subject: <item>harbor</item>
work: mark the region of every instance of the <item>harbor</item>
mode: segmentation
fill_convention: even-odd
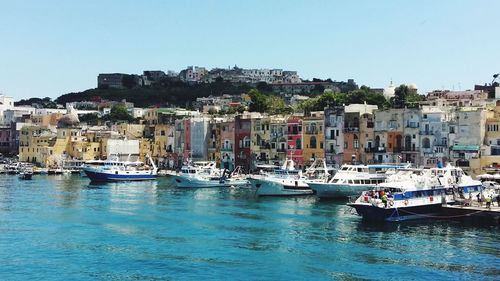
[[[498,225],[478,225],[456,220],[428,220],[399,223],[366,223],[347,206],[345,200],[321,200],[314,196],[288,197],[256,197],[254,189],[226,188],[179,189],[173,186],[169,178],[162,177],[155,181],[105,183],[91,184],[89,180],[76,175],[35,175],[33,181],[21,181],[16,176],[0,175],[0,244],[1,280],[22,279],[40,275],[75,280],[141,280],[162,279],[191,280],[201,276],[208,279],[258,279],[263,276],[270,280],[297,280],[410,279],[416,276],[420,279],[445,280],[495,280],[500,272],[498,246]]]

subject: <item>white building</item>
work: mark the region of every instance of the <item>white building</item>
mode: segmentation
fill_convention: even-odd
[[[208,156],[207,147],[209,118],[200,117],[196,118],[191,118],[191,151],[193,160],[206,160]]]
[[[34,115],[36,110],[34,107],[28,106],[21,106],[17,107],[14,107],[10,109],[4,110],[2,115],[3,117],[3,124],[8,124],[12,122],[16,122],[18,118],[20,118],[24,116],[25,115]]]
[[[121,160],[127,160],[134,161],[138,159],[139,155],[139,140],[115,139],[107,139],[105,155],[106,155],[108,159],[112,156],[119,156]],[[129,157],[130,154],[130,159]]]
[[[8,124],[8,122],[5,122],[4,119],[4,111],[7,110],[12,110],[14,107],[14,99],[11,97],[10,97],[0,94],[0,124]]]

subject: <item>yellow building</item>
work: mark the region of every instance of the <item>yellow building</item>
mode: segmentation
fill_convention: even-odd
[[[154,128],[154,138],[152,143],[152,147],[151,156],[160,166],[164,166],[169,168],[172,167],[175,158],[173,154],[174,140],[174,135],[175,125],[169,124],[157,124]]]
[[[270,116],[256,116],[251,119],[251,144],[250,149],[253,160],[258,163],[269,163],[271,151],[270,134]]]
[[[139,139],[143,138],[144,135],[145,125],[141,124],[136,124],[122,123],[118,125],[116,125],[116,131],[121,135],[127,138],[128,139]]]
[[[320,158],[325,158],[324,149],[324,135],[323,131],[324,123],[324,115],[323,111],[318,111],[316,112],[311,112],[311,116],[305,117],[303,119],[303,128],[305,128],[303,131],[303,153],[304,165],[307,166],[311,165],[314,160]]]
[[[22,162],[30,162],[42,164],[44,165],[47,158],[49,154],[49,149],[53,144],[53,140],[55,139],[56,133],[52,131],[46,126],[25,126],[20,130],[19,141],[19,160]]]
[[[20,136],[19,157],[20,161],[35,163],[43,167],[62,167],[62,161],[75,159],[80,160],[89,160],[99,158],[102,151],[100,141],[96,141],[94,136],[91,140],[86,136],[78,125],[79,121],[75,113],[70,113],[60,118],[57,129],[51,129],[47,126],[26,126],[21,129]]]
[[[153,141],[149,139],[140,139],[139,142],[139,161],[141,161],[145,163],[147,163],[146,155],[152,155],[153,153]]]
[[[61,113],[50,113],[52,114],[44,115],[35,115],[31,117],[32,124],[33,123],[42,126],[56,126],[60,118],[62,118],[63,114]]]

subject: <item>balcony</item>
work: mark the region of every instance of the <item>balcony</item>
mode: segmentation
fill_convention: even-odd
[[[384,153],[386,152],[386,148],[384,147],[379,147],[377,148],[373,148],[376,150],[373,152],[378,153]]]
[[[371,153],[375,152],[375,148],[373,147],[367,147],[364,149],[365,153]]]
[[[335,150],[330,149],[326,149],[325,152],[325,153],[332,154],[336,154]]]
[[[277,149],[276,151],[279,153],[286,153],[286,149]]]
[[[260,145],[260,149],[271,149],[271,148],[270,144],[266,144],[264,145]]]
[[[424,131],[420,131],[419,134],[422,135],[434,135],[434,132],[433,131],[423,130]]]
[[[231,146],[223,146],[222,148],[221,146],[221,151],[226,151],[231,152],[233,151],[233,147]]]
[[[413,148],[410,146],[406,146],[408,147],[402,147],[401,150],[402,153],[406,153],[419,152],[419,149],[417,148]]]
[[[432,148],[422,148],[422,152],[425,154],[434,154],[434,152]]]
[[[343,129],[343,132],[348,133],[358,133],[359,131],[359,127],[347,127]]]
[[[419,128],[419,125],[418,124],[408,123],[407,123],[405,127],[408,128]]]
[[[334,136],[325,136],[325,140],[336,140],[336,137]]]
[[[318,134],[318,130],[306,130],[306,134],[311,135],[317,135]]]

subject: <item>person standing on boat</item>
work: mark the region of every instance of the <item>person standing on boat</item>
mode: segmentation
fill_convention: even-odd
[[[496,199],[498,207],[500,207],[500,195],[497,195]]]
[[[485,198],[486,205],[486,208],[490,209],[491,207],[492,200],[492,196],[491,195]]]
[[[383,203],[384,203],[385,208],[387,208],[388,198],[387,194],[384,193],[381,198]]]

